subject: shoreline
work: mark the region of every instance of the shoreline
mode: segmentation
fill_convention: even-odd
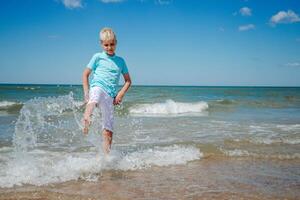
[[[149,199],[254,199],[297,199],[300,195],[300,171],[298,167],[300,163],[298,159],[292,160],[257,159],[249,158],[205,158],[196,161],[192,161],[184,165],[172,165],[164,167],[160,167],[154,166],[150,168],[141,170],[127,171],[111,170],[100,172],[98,180],[96,182],[79,180],[41,186],[34,186],[30,185],[22,186],[16,186],[12,188],[0,188],[0,200],[17,199],[67,199],[65,200],[88,199]]]

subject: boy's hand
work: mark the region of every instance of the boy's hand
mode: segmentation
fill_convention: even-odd
[[[122,101],[124,94],[120,93],[118,93],[116,97],[114,99],[113,104],[115,105],[119,105]]]

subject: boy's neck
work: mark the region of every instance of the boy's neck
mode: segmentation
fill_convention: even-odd
[[[104,51],[105,54],[111,57],[115,56],[115,53],[111,54],[108,53]]]

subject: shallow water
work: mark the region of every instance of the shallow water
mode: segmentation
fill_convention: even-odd
[[[160,178],[166,178],[164,184],[166,191],[169,187],[175,192],[174,196],[185,193],[171,184],[175,181],[180,181],[179,170],[182,168],[197,177],[200,172],[199,180],[206,179],[205,174],[212,173],[211,169],[217,169],[213,172],[221,171],[216,178],[219,182],[211,185],[218,188],[225,184],[225,195],[250,197],[251,191],[247,189],[244,194],[243,184],[254,188],[267,187],[266,191],[262,193],[263,197],[269,198],[276,197],[281,198],[282,191],[289,191],[289,198],[295,198],[299,189],[300,133],[300,88],[227,87],[131,87],[122,105],[115,107],[115,127],[112,152],[109,158],[105,159],[101,150],[101,113],[97,109],[93,114],[93,122],[88,137],[83,136],[81,130],[81,122],[84,106],[81,101],[82,91],[81,86],[39,85],[0,85],[0,186],[5,192],[17,186],[21,187],[28,184],[36,190],[54,184],[53,187],[70,183],[70,187],[79,184],[103,184],[103,174],[121,174],[125,175],[149,173],[158,184]],[[162,174],[156,174],[156,170],[166,172],[175,168],[173,177],[169,179]],[[201,187],[201,181],[187,181],[186,184],[193,188]],[[273,180],[278,181],[277,187],[267,189]],[[205,194],[216,194],[204,192],[209,190],[207,185],[202,189]],[[130,188],[135,186],[134,180],[127,186]],[[279,183],[289,185],[285,188],[280,188]],[[260,182],[251,181],[251,177],[256,177]],[[202,167],[206,163],[210,163],[209,168]],[[146,185],[139,189],[145,192]],[[236,162],[238,166],[233,166],[231,162]],[[190,198],[185,195],[178,198]],[[255,167],[250,167],[252,160]],[[229,189],[235,185],[236,190]],[[217,195],[223,194],[221,189]],[[196,193],[197,197],[204,194]],[[206,184],[211,184],[207,178]],[[256,199],[255,194],[250,198]],[[154,189],[149,195],[155,193]],[[236,172],[231,174],[231,169]],[[158,194],[163,195],[165,191]]]

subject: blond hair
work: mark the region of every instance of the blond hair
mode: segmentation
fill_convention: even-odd
[[[99,37],[102,43],[102,41],[112,40],[116,41],[117,39],[115,34],[111,28],[108,28],[106,27],[102,29],[99,34]]]

